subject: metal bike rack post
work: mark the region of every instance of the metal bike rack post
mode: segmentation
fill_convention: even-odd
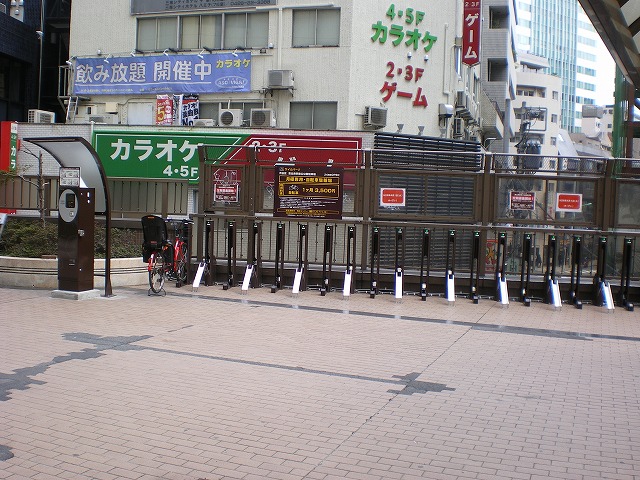
[[[205,286],[209,286],[213,285],[213,270],[211,265],[211,261],[212,237],[212,228],[211,221],[207,220],[205,224],[205,256],[204,260],[205,264]]]
[[[274,283],[271,289],[271,294],[282,288],[282,276],[284,273],[284,243],[285,225],[282,223],[278,223],[276,230],[275,262],[274,267]]]
[[[551,234],[548,239],[546,261],[546,267],[544,279],[547,286],[545,302],[552,305],[556,308],[561,308],[561,299],[558,281],[556,275],[557,243],[557,239],[555,235]]]
[[[629,295],[631,278],[632,262],[633,240],[632,238],[624,238],[621,274],[620,289],[618,297],[619,304],[625,307],[626,310],[630,311],[634,311],[634,304],[629,301]]]
[[[579,298],[579,292],[582,270],[582,243],[580,235],[574,235],[573,240],[572,247],[571,270],[570,299],[570,303],[574,305],[578,309],[582,309],[582,302]]]
[[[371,270],[370,277],[370,298],[374,299],[378,291],[378,282],[380,271],[380,232],[378,227],[373,227],[372,231],[371,254],[371,262],[370,266]]]
[[[479,279],[480,235],[480,231],[474,231],[472,238],[472,250],[470,272],[470,298],[474,304],[478,304],[479,300],[478,289]]]
[[[529,296],[529,290],[531,266],[532,240],[531,234],[525,233],[523,237],[520,279],[520,298],[525,306],[531,306],[531,299]]]
[[[403,273],[405,257],[405,250],[403,228],[401,227],[396,227],[395,246],[395,275],[394,292],[396,300],[401,300],[403,295]]]
[[[343,298],[348,298],[353,290],[352,281],[353,269],[355,264],[356,228],[350,225],[347,230],[347,243],[346,260],[347,260],[344,280],[343,285]]]
[[[223,289],[226,290],[229,288],[234,286],[234,278],[236,267],[237,260],[236,257],[236,227],[235,222],[231,221],[228,224],[227,251],[227,281],[223,284]]]
[[[181,234],[182,239],[186,244],[187,248],[186,269],[187,276],[186,281],[187,284],[193,281],[192,268],[191,269],[192,248],[192,244],[191,237],[192,239],[193,226],[194,222],[191,220],[182,220],[181,225],[182,229]],[[178,279],[176,287],[180,287],[184,284]]]
[[[422,301],[426,301],[428,293],[428,289],[430,269],[430,234],[429,229],[424,228],[422,236],[422,249],[420,273],[420,295]],[[425,262],[426,264],[426,273],[425,270]]]
[[[455,300],[455,230],[451,229],[448,233],[446,256],[446,266],[445,289],[445,296],[448,302],[453,303]]]
[[[596,274],[593,281],[593,304],[596,306],[604,306],[604,296],[602,293],[602,288],[606,281],[606,260],[607,238],[602,235],[599,239],[597,250],[597,261]]]
[[[248,251],[249,253],[245,273],[242,284],[241,290],[246,293],[251,283],[251,278],[255,279],[251,288],[255,288],[261,284],[260,270],[261,266],[261,230],[262,224],[258,222],[253,222],[252,233],[248,239]]]
[[[508,305],[509,303],[506,273],[506,262],[507,236],[505,232],[500,232],[498,239],[496,257],[496,270],[495,275],[496,301],[500,302],[503,305]]]
[[[306,279],[308,267],[308,249],[307,224],[300,224],[299,227],[298,252],[298,260],[299,258],[298,266],[295,272],[292,293],[296,296],[302,289],[302,291],[306,290]]]
[[[324,244],[323,259],[322,282],[320,290],[321,296],[325,296],[328,291],[330,291],[331,285],[332,261],[333,232],[333,225],[326,225],[324,233]]]

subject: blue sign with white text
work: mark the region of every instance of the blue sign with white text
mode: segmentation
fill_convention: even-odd
[[[194,55],[183,55],[177,54],[129,57],[78,58],[75,62],[73,95],[124,94],[208,93],[249,92],[251,88],[251,53],[247,52]]]

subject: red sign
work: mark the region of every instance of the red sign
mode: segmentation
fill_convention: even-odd
[[[556,211],[561,212],[582,212],[582,194],[568,193],[557,193],[556,198]]]
[[[246,139],[243,146],[258,146],[258,157],[260,165],[274,165],[278,163],[317,163],[329,166],[334,164],[346,167],[359,167],[362,163],[359,150],[361,146],[361,138],[357,138],[322,136],[297,136],[285,135],[253,134]],[[244,149],[238,149],[227,158],[231,160],[246,160]]]
[[[405,206],[406,190],[403,188],[380,188],[380,206],[385,207],[390,207]]]
[[[524,192],[510,191],[510,210],[535,210],[535,192]]]
[[[480,61],[480,34],[481,12],[481,4],[480,0],[464,0],[463,17],[463,35],[462,58],[462,62],[469,66],[477,65]]]

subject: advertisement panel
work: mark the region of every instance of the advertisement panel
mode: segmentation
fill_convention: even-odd
[[[273,217],[313,218],[342,219],[342,169],[336,168],[302,166],[277,166]]]
[[[251,91],[251,52],[240,52],[238,53],[221,53],[201,55],[184,55],[176,54],[155,56],[79,58],[75,60],[73,95],[83,95],[118,94],[123,95],[146,94],[167,94],[182,93],[189,94],[212,93],[247,92]]]

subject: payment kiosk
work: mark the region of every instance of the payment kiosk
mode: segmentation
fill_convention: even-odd
[[[91,188],[69,187],[61,187],[59,201],[58,240],[58,288],[65,291],[80,292],[93,289],[94,271],[94,230],[95,190]]]

